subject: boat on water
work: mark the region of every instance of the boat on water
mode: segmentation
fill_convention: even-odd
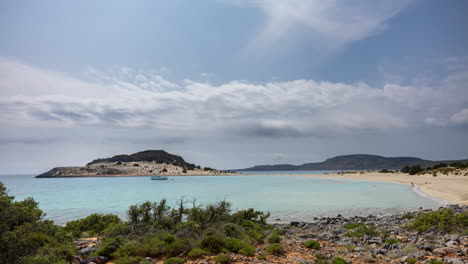
[[[168,177],[166,176],[151,176],[151,180],[168,180]]]

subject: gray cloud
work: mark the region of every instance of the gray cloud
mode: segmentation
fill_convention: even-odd
[[[133,70],[126,68],[110,76],[94,71],[102,79],[113,81],[99,82],[83,81],[69,76],[39,69],[13,61],[0,59],[0,71],[16,67],[20,72],[13,75],[5,75],[0,81],[0,88],[4,95],[0,100],[0,122],[13,125],[39,125],[77,127],[89,126],[93,127],[156,128],[169,135],[175,132],[196,135],[219,135],[228,130],[241,136],[270,137],[295,137],[350,134],[361,131],[380,131],[388,129],[404,129],[429,125],[455,126],[465,123],[468,93],[463,87],[468,75],[458,71],[440,83],[446,86],[435,88],[387,84],[380,88],[371,87],[363,83],[353,84],[322,82],[310,80],[300,80],[255,84],[243,81],[234,81],[218,85],[187,80],[184,84],[175,84],[159,76],[155,78],[152,73],[137,72],[137,77],[132,77]],[[143,80],[158,81],[158,89],[148,89],[140,87]],[[135,78],[141,81],[132,83]]]

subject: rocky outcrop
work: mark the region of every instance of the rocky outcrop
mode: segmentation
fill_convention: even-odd
[[[234,175],[235,173],[221,171],[209,168],[202,168],[193,164],[186,162],[182,157],[168,153],[162,150],[149,150],[129,155],[119,155],[109,158],[95,160],[82,167],[57,167],[35,177],[38,178],[76,177],[100,177],[123,176],[137,176],[164,175],[168,176],[175,175]]]

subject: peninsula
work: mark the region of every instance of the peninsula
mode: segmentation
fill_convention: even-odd
[[[444,163],[448,164],[458,162],[464,163],[468,162],[468,159],[460,160],[448,160],[438,161],[426,160],[414,157],[385,157],[376,155],[364,154],[352,154],[350,155],[343,155],[330,158],[322,162],[308,163],[300,165],[283,164],[265,165],[258,165],[253,167],[241,169],[237,169],[234,171],[290,171],[313,170],[379,170],[384,169],[399,170],[406,166],[413,166],[418,165],[422,167],[422,168],[431,167],[437,164]]]
[[[222,171],[206,167],[203,168],[200,166],[186,162],[182,157],[171,154],[163,150],[148,150],[128,155],[118,155],[108,158],[97,159],[90,162],[84,166],[78,167],[57,167],[35,177],[38,178],[49,178],[72,177],[107,177],[130,176],[147,176],[154,175],[175,176],[192,175],[190,176],[215,175],[235,175],[240,174],[227,171]]]

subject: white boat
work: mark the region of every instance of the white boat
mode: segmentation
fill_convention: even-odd
[[[151,180],[168,180],[168,177],[166,176],[151,176]]]

